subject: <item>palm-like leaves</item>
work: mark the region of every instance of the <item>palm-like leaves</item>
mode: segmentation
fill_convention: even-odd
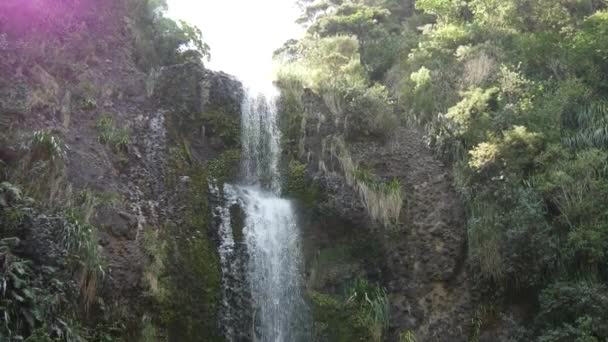
[[[574,149],[593,148],[608,148],[608,102],[603,102],[594,103],[585,107],[581,110],[565,118],[565,124],[567,128],[572,129],[572,133],[562,139],[562,143],[566,146]]]

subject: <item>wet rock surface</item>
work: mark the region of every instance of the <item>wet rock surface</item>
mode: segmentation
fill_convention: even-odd
[[[466,341],[473,310],[466,267],[466,235],[463,206],[452,186],[449,172],[443,164],[435,158],[425,144],[423,137],[417,130],[410,128],[400,128],[384,139],[368,139],[346,143],[353,161],[371,171],[382,180],[399,179],[404,199],[403,208],[398,224],[392,229],[387,229],[370,219],[358,193],[346,182],[342,168],[330,150],[330,141],[334,137],[342,135],[340,126],[320,99],[309,92],[304,100],[306,122],[300,139],[298,155],[301,162],[306,163],[308,177],[320,185],[324,200],[319,206],[320,213],[328,217],[334,216],[347,223],[346,234],[351,234],[358,229],[367,229],[381,244],[381,259],[375,261],[376,268],[382,272],[374,274],[359,272],[369,278],[380,277],[389,294],[391,306],[391,325],[392,339],[396,340],[399,333],[410,330],[415,333],[419,341]],[[314,231],[308,234],[308,243],[314,245],[319,243],[319,236],[325,235],[324,244],[340,244],[339,239],[333,239],[325,233],[334,229],[335,225],[321,223]],[[331,292],[331,285],[322,285],[321,289]],[[350,265],[358,267],[365,263],[353,261]]]

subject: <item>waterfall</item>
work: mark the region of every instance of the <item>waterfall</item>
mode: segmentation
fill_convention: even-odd
[[[277,114],[275,102],[263,95],[247,95],[242,106],[242,143],[243,149],[241,186],[226,184],[223,189],[223,199],[213,213],[219,221],[220,256],[223,278],[222,303],[220,323],[227,341],[291,342],[309,341],[308,310],[302,294],[302,259],[300,235],[293,206],[289,200],[280,198],[279,158],[280,152],[280,132],[277,126]],[[244,212],[242,227],[236,227],[231,210],[237,204]],[[241,242],[235,242],[235,229],[242,229]],[[244,292],[248,292],[249,301],[245,299]],[[214,188],[212,192],[219,194],[219,189]],[[243,322],[249,322],[249,327],[244,326]]]
[[[241,121],[242,125],[243,165],[244,181],[249,183],[256,184],[271,191],[278,196],[280,192],[280,177],[278,168],[280,149],[280,132],[277,125],[277,112],[275,102],[267,99],[265,95],[259,94],[256,96],[246,96],[243,102]]]

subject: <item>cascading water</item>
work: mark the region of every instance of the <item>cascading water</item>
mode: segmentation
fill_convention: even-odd
[[[220,221],[220,257],[223,274],[223,301],[221,322],[226,339],[230,341],[252,340],[262,342],[286,342],[309,341],[308,310],[302,295],[302,261],[299,231],[294,210],[290,201],[280,198],[279,162],[280,146],[280,135],[277,125],[277,114],[274,102],[261,95],[245,97],[242,108],[242,141],[243,145],[242,186],[224,185],[222,203],[215,211],[215,215]],[[243,209],[245,216],[242,229],[244,252],[239,253],[235,237],[235,229],[230,208],[238,204]],[[251,321],[251,326],[248,332],[239,331],[247,328],[239,325],[244,321]],[[248,289],[250,301],[244,300],[244,286]],[[243,310],[249,311],[249,315],[243,315]]]

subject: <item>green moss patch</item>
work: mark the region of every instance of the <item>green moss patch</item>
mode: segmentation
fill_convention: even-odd
[[[240,146],[240,115],[229,114],[222,110],[209,110],[201,114],[200,118],[205,125],[209,133],[217,137],[219,137],[225,146],[232,148]]]
[[[318,186],[311,181],[306,176],[306,165],[296,160],[291,160],[288,165],[286,177],[283,188],[283,195],[292,197],[300,201],[306,207],[313,207],[319,202],[320,192]]]
[[[221,184],[235,180],[238,174],[241,155],[240,149],[232,149],[224,152],[217,158],[209,162],[208,167],[209,172],[209,176],[216,180],[220,184]]]

